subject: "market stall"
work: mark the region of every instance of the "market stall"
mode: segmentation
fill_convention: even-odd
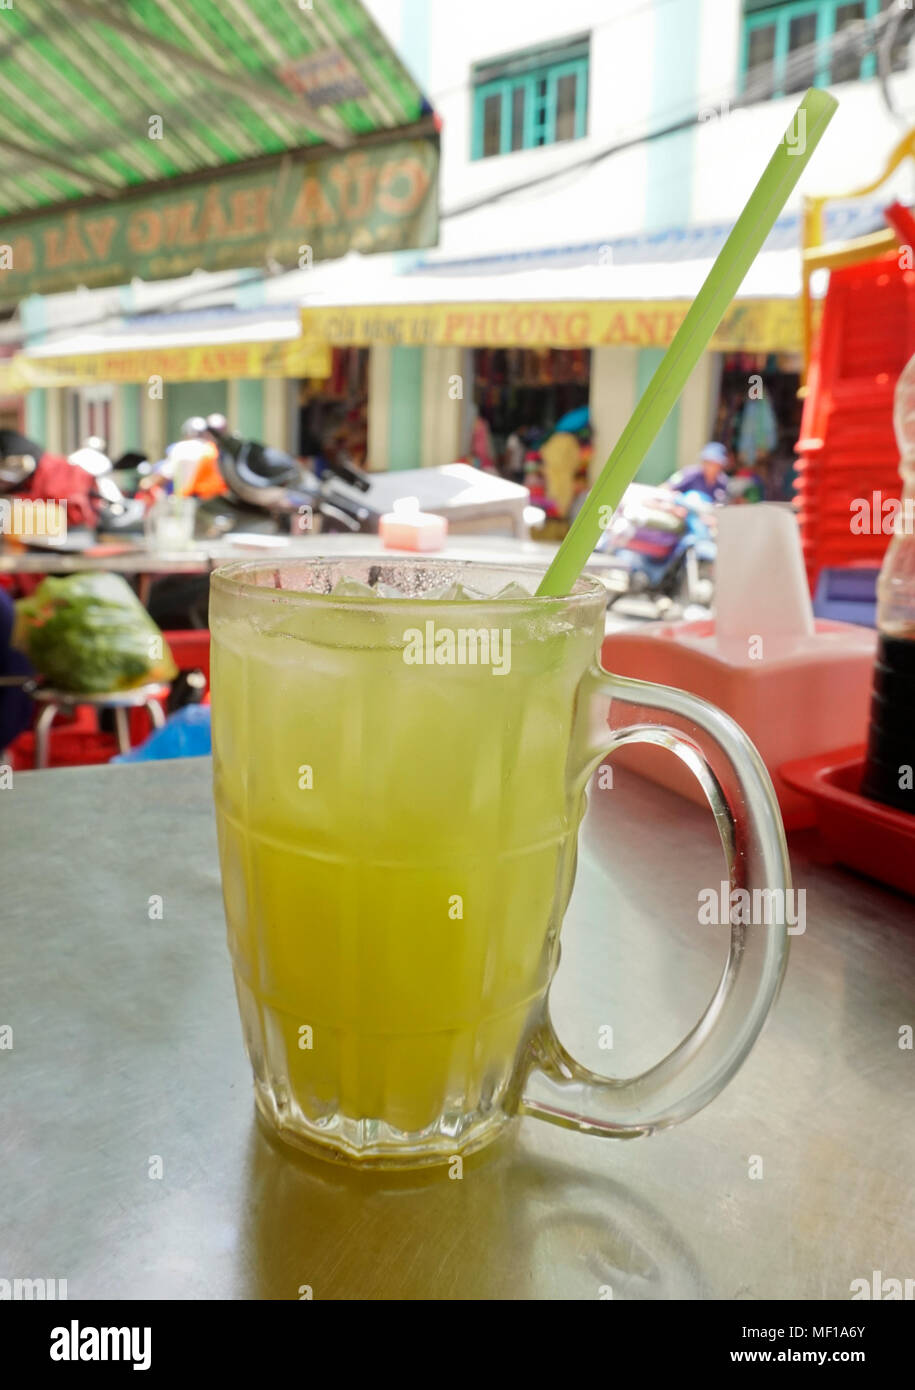
[[[242,382],[240,410],[274,428],[284,421],[282,445],[298,446],[285,436],[285,406],[261,384],[272,378],[321,381],[333,373],[329,355],[304,352],[292,361],[286,340],[298,333],[293,307],[275,332],[250,335],[250,319],[271,277],[356,250],[367,253],[433,245],[437,237],[439,140],[436,120],[421,90],[358,0],[329,0],[319,6],[277,6],[264,0],[237,0],[228,26],[206,0],[175,7],[162,0],[111,7],[84,0],[62,8],[24,0],[3,21],[13,40],[0,55],[0,84],[11,100],[0,167],[0,308],[22,303],[21,349],[3,366],[0,398],[61,453],[75,448],[85,434],[113,433],[118,449],[139,446],[139,432],[156,427],[141,418],[141,401],[130,388],[157,375],[168,421],[186,416],[183,381]],[[245,306],[229,325],[213,322],[211,286],[237,287]],[[36,295],[85,296],[48,319]],[[204,391],[208,409],[227,411],[233,392]],[[141,357],[153,346],[166,354],[152,363]],[[108,285],[121,288],[102,303],[95,296]],[[210,349],[187,357],[184,347]]]
[[[13,252],[0,278],[0,295],[7,302],[28,294],[174,277],[197,270],[297,264],[308,252],[315,261],[342,254],[353,246],[365,251],[431,244],[436,239],[438,138],[428,104],[364,8],[353,0],[328,0],[316,8],[237,0],[229,27],[205,0],[188,0],[179,13],[164,0],[114,7],[78,0],[52,11],[39,0],[19,0],[4,22],[15,40],[0,56],[0,81],[12,97],[0,164],[0,235]]]
[[[597,264],[477,276],[440,273],[425,264],[405,273],[380,273],[369,263],[354,257],[316,270],[300,312],[304,342],[369,352],[368,467],[397,469],[464,458],[512,477],[523,477],[551,519],[567,520],[650,378],[650,372],[680,326],[710,264],[705,259],[653,264]],[[802,321],[798,296],[801,280],[795,251],[770,251],[760,255],[717,330],[681,402],[643,462],[640,481],[659,482],[694,460],[705,441],[718,436],[720,407],[730,399],[724,372],[737,362],[750,374],[760,364],[777,400],[778,455],[784,472],[797,415],[792,390],[796,385]],[[555,450],[569,449],[569,460],[554,466],[542,451],[556,433],[570,435]],[[404,443],[405,394],[415,426]],[[547,478],[551,471],[563,479],[558,489]]]

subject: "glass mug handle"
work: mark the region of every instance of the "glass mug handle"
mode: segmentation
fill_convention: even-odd
[[[776,906],[769,925],[732,925],[729,952],[720,982],[701,1019],[672,1052],[640,1076],[615,1080],[590,1071],[568,1054],[551,1025],[548,1003],[539,1029],[532,1039],[518,1111],[575,1130],[617,1138],[648,1134],[686,1119],[711,1101],[732,1078],[753,1046],[778,991],[787,961],[786,895],[790,885],[790,870],[783,828],[771,780],[754,745],[733,720],[708,702],[683,691],[611,675],[596,667],[585,678],[581,694],[589,722],[588,738],[592,769],[607,754],[632,743],[650,743],[669,749],[695,774],[714,813],[725,854],[731,888],[784,890],[764,900]],[[676,717],[687,725],[686,735],[660,721],[658,712]],[[647,717],[647,722],[623,723],[629,710]]]

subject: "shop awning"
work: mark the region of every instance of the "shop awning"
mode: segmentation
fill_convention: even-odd
[[[614,346],[667,347],[712,265],[711,259],[660,264],[575,266],[566,269],[526,271],[481,279],[425,274],[376,276],[372,264],[354,258],[314,273],[309,301],[300,311],[305,341],[335,345],[378,345],[559,348]],[[758,258],[712,339],[712,350],[764,353],[801,350],[800,257],[796,250],[764,253]]]
[[[52,347],[35,346],[0,362],[0,395],[14,395],[34,388],[129,383],[148,384],[155,376],[169,382],[277,377],[302,378],[325,378],[330,374],[332,357],[329,345],[303,340],[296,317],[285,315],[214,331],[212,326],[189,331],[81,333],[59,339]]]
[[[420,90],[358,0],[314,0],[314,5],[255,0],[20,0],[3,11],[0,76],[5,125],[0,150],[0,296],[7,304],[27,294],[179,276],[198,268],[212,270],[261,265],[297,266],[346,253],[433,245],[437,235],[438,139],[434,117]]]

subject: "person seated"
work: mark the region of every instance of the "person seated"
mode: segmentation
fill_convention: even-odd
[[[0,766],[5,762],[5,751],[17,736],[31,725],[33,701],[20,684],[0,685]],[[26,656],[11,645],[15,614],[14,604],[4,589],[0,587],[0,677],[7,678],[27,677],[34,674],[31,664]]]
[[[99,507],[93,475],[77,464],[73,464],[66,458],[34,446],[36,453],[3,454],[3,441],[0,441],[0,494],[10,499],[37,500],[66,502],[66,518],[68,530],[79,527],[93,528],[98,520]]]
[[[697,464],[676,473],[665,483],[668,489],[683,494],[695,492],[715,503],[724,503],[728,497],[728,480],[727,469],[730,461],[727,448],[719,442],[709,442],[701,451]]]
[[[165,457],[154,465],[140,484],[140,492],[157,494],[163,491],[173,491],[175,495],[206,501],[225,494],[229,490],[219,468],[219,449],[207,420],[202,417],[191,417],[182,424],[180,439],[167,446]]]

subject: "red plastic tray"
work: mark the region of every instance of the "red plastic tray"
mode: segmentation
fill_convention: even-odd
[[[859,793],[865,759],[865,745],[858,745],[781,765],[779,775],[795,790],[809,796],[815,802],[818,829],[825,844],[837,860],[866,875],[915,896],[915,816],[871,800]]]

